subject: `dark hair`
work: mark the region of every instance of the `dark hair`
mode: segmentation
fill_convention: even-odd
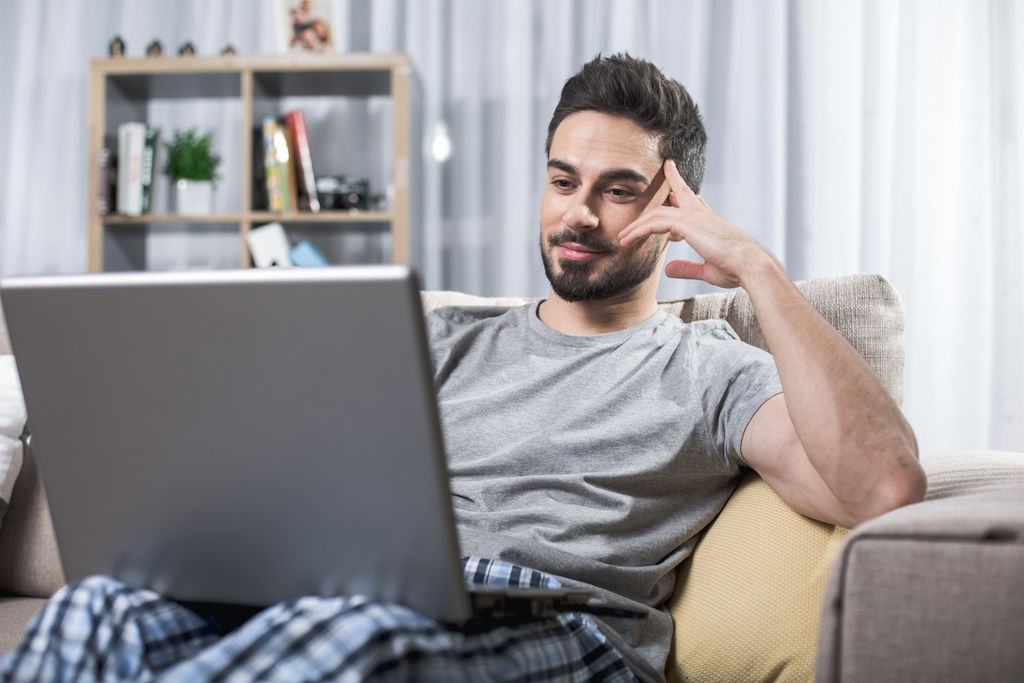
[[[625,117],[658,137],[661,156],[674,160],[683,178],[695,193],[699,192],[703,180],[707,137],[697,106],[684,87],[676,81],[668,78],[653,64],[624,54],[603,57],[599,54],[566,82],[549,124],[545,151],[549,154],[554,131],[567,116],[582,111],[592,111]]]

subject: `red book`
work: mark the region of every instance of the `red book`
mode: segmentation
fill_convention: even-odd
[[[285,118],[291,134],[295,174],[297,178],[297,187],[301,209],[319,213],[321,207],[317,196],[315,176],[312,165],[308,132],[303,112],[297,109],[287,113]]]

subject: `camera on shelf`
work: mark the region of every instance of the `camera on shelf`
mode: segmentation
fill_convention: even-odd
[[[370,204],[369,191],[369,183],[367,179],[344,175],[337,176],[322,176],[316,179],[317,194],[322,209],[327,210],[368,209]]]

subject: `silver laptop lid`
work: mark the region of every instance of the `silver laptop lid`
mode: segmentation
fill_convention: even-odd
[[[63,562],[69,580],[100,572],[181,600],[263,605],[303,595],[360,595],[404,604],[442,621],[459,622],[468,615],[417,283],[412,271],[399,265],[340,268],[232,271],[208,273],[123,274],[7,279],[0,291],[28,407],[34,445],[47,491]]]

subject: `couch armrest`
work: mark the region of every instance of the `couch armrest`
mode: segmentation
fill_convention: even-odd
[[[829,578],[819,635],[816,671],[817,681],[938,680],[1024,680],[1024,654],[1019,647],[1024,640],[1024,454],[998,453],[959,453],[922,459],[929,481],[929,494],[924,502],[891,512],[854,529],[845,540]]]

